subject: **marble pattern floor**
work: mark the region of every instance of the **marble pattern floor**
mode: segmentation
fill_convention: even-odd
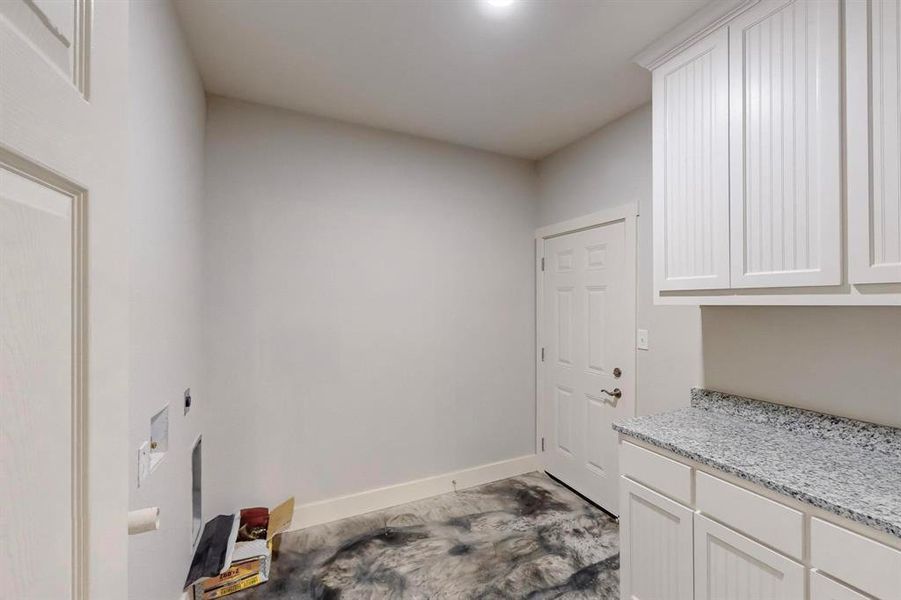
[[[542,473],[532,473],[461,491],[447,494],[283,535],[269,583],[230,597],[236,600],[293,599],[431,599],[460,598],[513,599],[589,598],[605,600],[619,598],[619,565],[618,526],[615,520]]]

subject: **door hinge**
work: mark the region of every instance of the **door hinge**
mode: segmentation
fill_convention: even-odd
[[[545,439],[543,436],[541,439],[541,451],[544,452],[545,450]]]
[[[545,360],[545,349],[543,346],[541,349],[541,361],[544,362]]]
[[[541,259],[541,271],[545,271],[545,259],[543,256]]]

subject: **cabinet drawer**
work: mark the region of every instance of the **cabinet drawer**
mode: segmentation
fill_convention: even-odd
[[[810,576],[810,600],[871,600],[870,596],[866,596],[833,580],[812,569]]]
[[[691,467],[670,459],[627,442],[622,442],[620,449],[620,459],[621,473],[626,476],[685,504],[691,504]]]
[[[901,596],[901,552],[890,547],[814,517],[811,521],[811,565],[817,569],[879,598],[883,600],[898,600]]]
[[[796,559],[802,559],[803,537],[803,514],[796,510],[702,472],[696,474],[696,506],[699,510],[756,539]]]

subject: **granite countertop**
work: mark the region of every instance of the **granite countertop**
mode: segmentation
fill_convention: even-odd
[[[691,406],[655,415],[636,417],[615,422],[612,427],[617,431],[804,502],[901,538],[901,429],[892,428],[701,389],[693,389]]]

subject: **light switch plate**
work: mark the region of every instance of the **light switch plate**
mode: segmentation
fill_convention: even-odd
[[[649,335],[648,330],[644,329],[637,329],[637,348],[640,350],[649,350]]]
[[[150,454],[149,441],[145,441],[140,445],[138,453],[138,488],[141,484],[150,474]]]

